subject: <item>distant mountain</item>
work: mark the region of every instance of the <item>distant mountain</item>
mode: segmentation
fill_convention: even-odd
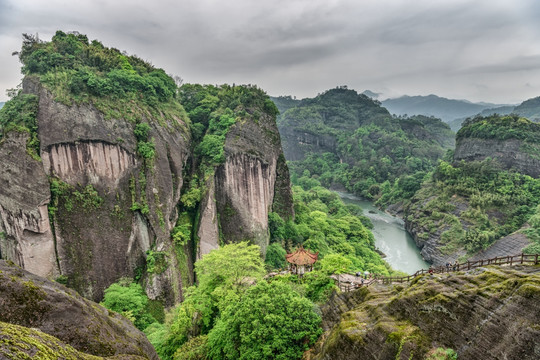
[[[361,93],[373,99],[379,99],[381,93],[376,93],[370,90],[366,90]]]
[[[525,117],[534,122],[540,122],[540,97],[536,97],[527,100],[515,107],[513,112],[523,117]]]
[[[512,105],[505,105],[507,106],[502,106],[494,108],[486,109],[477,114],[472,116],[479,115],[485,117],[496,114],[501,115],[506,115],[510,114],[514,111],[515,107]],[[456,132],[461,128],[462,124],[468,117],[464,117],[455,119],[447,123],[453,131]]]
[[[288,110],[290,108],[297,106],[301,101],[302,100],[297,100],[295,96],[294,98],[289,95],[289,96],[270,97],[271,99],[275,104],[281,114]]]
[[[460,118],[465,118],[477,114],[486,109],[503,106],[503,105],[484,103],[474,103],[463,100],[448,99],[434,95],[426,96],[404,96],[393,99],[389,99],[382,101],[382,105],[388,109],[391,113],[399,115],[420,115],[433,116],[442,119],[445,123]]]
[[[0,102],[0,108],[2,108],[4,106],[5,102]]]

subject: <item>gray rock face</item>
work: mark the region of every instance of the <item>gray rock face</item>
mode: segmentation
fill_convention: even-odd
[[[40,330],[59,339],[65,343],[84,353],[103,357],[127,355],[139,356],[146,359],[158,359],[156,352],[143,333],[136,329],[130,321],[116,313],[112,312],[97,304],[83,298],[74,291],[59,284],[34,275],[0,259],[0,322],[4,322]]]
[[[53,235],[50,228],[47,208],[50,198],[49,181],[41,163],[26,154],[26,142],[29,136],[25,133],[12,132],[7,134],[0,144],[0,258],[9,258],[36,274],[43,276],[53,276],[58,274]]]
[[[22,139],[15,143],[6,141],[0,148],[0,163],[7,168],[2,173],[4,197],[0,198],[5,236],[0,241],[3,258],[11,259],[26,269],[45,276],[67,275],[69,285],[88,298],[100,300],[104,289],[123,276],[133,277],[136,267],[144,267],[147,250],[152,249],[166,253],[171,268],[159,274],[148,274],[147,285],[150,294],[171,304],[182,299],[181,288],[190,284],[182,284],[176,268],[177,264],[170,238],[170,231],[175,225],[184,164],[190,153],[189,149],[190,137],[181,119],[155,119],[151,117],[140,119],[151,124],[150,137],[155,146],[156,155],[150,166],[145,166],[136,152],[137,142],[133,132],[134,124],[124,119],[108,119],[91,104],[67,106],[54,100],[52,94],[43,87],[35,77],[26,77],[23,83],[23,92],[39,95],[39,105],[37,118],[42,164],[25,155],[25,144]],[[50,200],[48,175],[72,186],[70,191],[59,194],[55,219],[48,219],[47,206]],[[102,203],[85,203],[73,190],[83,194],[86,185],[91,185],[102,199]],[[147,206],[148,212],[131,211],[134,202]],[[8,160],[14,151],[18,153],[18,161]],[[52,233],[48,223],[54,224]]]
[[[336,152],[336,137],[332,135],[320,134],[313,134],[300,129],[290,128],[285,126],[280,128],[281,134],[284,139],[283,144],[283,149],[286,159],[291,161],[295,161],[304,159],[306,153],[311,151],[316,152]]]
[[[536,156],[530,154],[522,149],[522,141],[513,139],[503,141],[492,139],[462,138],[457,141],[453,160],[457,162],[463,160],[468,161],[483,160],[488,157],[495,158],[507,169],[512,169],[524,174],[537,178],[540,174],[540,159]]]
[[[264,255],[269,242],[268,213],[274,209],[284,218],[292,216],[292,197],[288,177],[284,182],[283,158],[280,143],[280,136],[274,118],[264,114],[256,121],[249,121],[235,124],[230,130],[226,137],[225,150],[226,159],[224,164],[218,167],[215,176],[215,196],[221,232],[228,242],[233,242],[252,239],[255,244],[259,245]],[[278,170],[278,161],[280,165]]]
[[[528,246],[531,242],[524,233],[516,232],[498,240],[485,250],[480,252],[471,258],[471,261],[507,256],[512,255],[517,255],[523,252],[523,249]]]

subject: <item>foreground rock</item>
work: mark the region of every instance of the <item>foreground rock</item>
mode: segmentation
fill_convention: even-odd
[[[539,359],[540,352],[540,267],[523,267],[513,269],[496,267],[480,268],[473,271],[443,276],[421,276],[409,285],[384,287],[380,285],[335,297],[335,308],[331,304],[322,312],[327,319],[326,326],[333,326],[311,352],[305,354],[305,359],[421,359],[438,348],[451,349],[457,353],[459,359]],[[349,304],[349,311],[342,313],[338,323],[336,309],[345,310]]]
[[[56,351],[60,347],[69,352],[71,357],[62,355],[56,358],[83,358],[72,354],[71,350],[66,350],[64,343],[83,353],[105,357],[125,355],[117,358],[127,358],[158,359],[155,351],[142,332],[136,329],[131,322],[123,317],[79,296],[76,292],[56,283],[32,274],[11,263],[0,261],[0,321],[7,324],[0,324],[0,351],[7,351],[4,343],[11,341],[28,344],[29,338],[35,339],[39,344],[45,345]],[[42,335],[40,331],[58,339],[61,345]],[[8,325],[17,325],[25,328],[20,328]],[[15,336],[18,332],[20,337]]]

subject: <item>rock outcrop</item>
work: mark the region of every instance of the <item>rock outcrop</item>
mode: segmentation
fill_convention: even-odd
[[[64,358],[64,350],[75,358],[85,358],[84,354],[106,357],[141,359],[158,359],[154,349],[143,333],[136,329],[132,323],[122,316],[83,298],[74,291],[56,283],[32,274],[11,263],[0,260],[0,332],[0,357],[14,350],[21,352],[30,351],[27,355],[39,357],[40,351],[50,351],[60,354],[57,358]],[[67,344],[71,347],[66,348],[63,344]],[[55,357],[48,353],[51,359]],[[11,346],[5,346],[7,342]],[[83,354],[77,354],[77,350]]]
[[[411,283],[385,287],[381,285],[358,290],[357,301],[339,302],[341,309],[349,302],[352,306],[349,311],[343,313],[339,322],[325,334],[313,350],[305,354],[304,359],[422,359],[437,348],[450,349],[463,359],[537,359],[540,354],[540,272],[537,267],[523,266],[512,268],[489,267],[454,274],[437,276],[422,275]]]
[[[177,224],[178,210],[188,163],[192,164],[193,149],[189,121],[182,112],[172,116],[142,111],[142,117],[135,121],[112,115],[89,103],[67,105],[56,100],[53,93],[34,76],[27,76],[23,82],[23,92],[38,96],[37,122],[41,161],[34,159],[26,154],[27,133],[8,132],[0,145],[0,258],[9,259],[28,270],[45,277],[67,276],[67,285],[86,297],[98,301],[102,299],[104,289],[122,277],[141,276],[148,296],[170,305],[182,300],[182,290],[193,282],[192,268],[194,260],[225,242],[250,240],[259,245],[264,253],[269,241],[268,214],[271,210],[286,218],[294,217],[288,169],[283,156],[275,118],[259,109],[246,109],[246,119],[234,124],[227,134],[224,148],[225,162],[217,167],[214,176],[208,180],[205,194],[200,203],[193,243],[178,245],[171,240],[171,232]],[[148,123],[148,138],[153,150],[153,158],[147,159],[139,153],[139,139],[135,134],[136,124]],[[158,264],[152,272],[147,269],[147,257],[150,252]],[[257,112],[257,119],[250,112]]]
[[[506,169],[510,169],[534,177],[540,177],[540,160],[537,155],[524,150],[524,145],[523,141],[516,139],[510,139],[502,141],[495,139],[461,138],[457,138],[456,147],[454,155],[454,161],[458,162],[462,160],[467,161],[481,161],[489,157],[496,159]]]

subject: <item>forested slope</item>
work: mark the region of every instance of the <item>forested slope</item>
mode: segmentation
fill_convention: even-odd
[[[290,161],[291,175],[294,181],[299,178],[315,178],[325,187],[341,187],[369,199],[378,200],[381,205],[386,205],[412,196],[419,187],[425,174],[432,169],[447,150],[453,147],[454,136],[448,126],[437,119],[423,116],[407,117],[393,117],[380,103],[345,87],[328,90],[315,98],[288,102],[278,99],[284,112],[278,117],[278,127],[280,131],[285,157]]]

